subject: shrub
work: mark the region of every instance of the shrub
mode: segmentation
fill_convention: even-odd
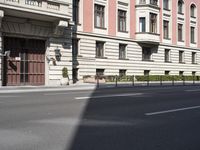
[[[148,76],[135,76],[136,80],[139,81],[149,81],[147,80],[152,81],[162,81],[160,80],[165,81],[173,81],[171,80],[178,81],[183,81],[183,80],[187,81],[191,81],[196,80],[194,81],[199,81],[199,76],[183,76],[173,75],[175,76],[169,75],[161,75],[163,76],[157,75],[152,75]]]
[[[68,70],[65,66],[62,70],[62,74],[63,78],[67,78],[68,76]]]
[[[198,76],[185,76],[173,75],[175,76],[171,75],[151,75],[147,76],[141,75],[137,75],[139,76],[134,76],[134,80],[139,81],[162,81],[160,80],[165,81],[184,81],[182,80],[189,81],[194,81],[192,80],[199,81],[200,79],[200,77]],[[118,82],[131,82],[133,81],[133,77],[133,76],[119,76],[112,75],[108,76],[98,76],[99,80],[105,79],[104,80],[107,82],[116,82],[116,77]],[[91,76],[87,75],[82,78],[84,79],[89,77],[93,77]],[[97,80],[97,76],[95,76],[96,81]]]

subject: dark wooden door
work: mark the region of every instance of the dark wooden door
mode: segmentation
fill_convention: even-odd
[[[4,50],[7,51],[11,51],[10,56],[11,57],[5,57],[4,62],[4,72],[5,70],[4,77],[4,83],[7,85],[44,85],[45,83],[45,41],[41,40],[29,39],[18,38],[6,37],[4,39]]]

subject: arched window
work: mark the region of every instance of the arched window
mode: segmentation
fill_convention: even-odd
[[[184,4],[182,0],[179,0],[178,3],[178,13],[182,14],[183,12],[183,4]]]
[[[190,16],[192,17],[196,17],[196,15],[195,10],[196,12],[196,7],[193,3],[190,8]]]

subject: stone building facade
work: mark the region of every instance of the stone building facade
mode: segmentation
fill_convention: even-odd
[[[73,46],[74,44],[73,55],[74,60],[73,67],[74,77],[80,79],[85,75],[94,75],[98,74],[111,75],[117,75],[121,74],[126,75],[142,75],[146,74],[155,75],[200,75],[200,22],[199,18],[200,10],[200,4],[199,0],[76,0],[74,6],[74,20],[76,23],[76,31],[74,34]]]
[[[7,0],[0,0],[0,70],[0,85],[7,85],[11,86],[22,85],[60,85],[60,80],[62,77],[62,68],[67,66],[69,73],[69,77],[72,78],[72,56],[71,29],[73,25],[72,18],[72,1],[70,0]]]

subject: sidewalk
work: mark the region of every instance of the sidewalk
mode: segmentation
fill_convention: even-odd
[[[10,86],[0,87],[0,94],[13,93],[21,93],[38,92],[42,92],[47,91],[45,92],[58,91],[66,91],[83,90],[92,90],[96,89],[96,85],[95,84],[81,83],[77,83],[79,84],[74,84],[66,86]]]
[[[0,87],[0,94],[17,93],[23,93],[38,92],[65,91],[73,91],[80,90],[78,91],[90,90],[94,90],[98,88],[102,89],[105,88],[120,88],[136,87],[134,88],[141,87],[164,87],[183,86],[200,86],[200,82],[193,84],[193,82],[189,81],[190,82],[186,81],[184,84],[182,81],[176,81],[173,85],[170,81],[162,82],[162,84],[159,83],[161,82],[157,82],[153,81],[155,82],[149,82],[149,84],[146,82],[136,82],[135,81],[134,86],[132,82],[120,82],[116,84],[117,83],[100,83],[98,87],[97,84],[93,83],[81,83],[73,84],[66,86],[12,86]]]

